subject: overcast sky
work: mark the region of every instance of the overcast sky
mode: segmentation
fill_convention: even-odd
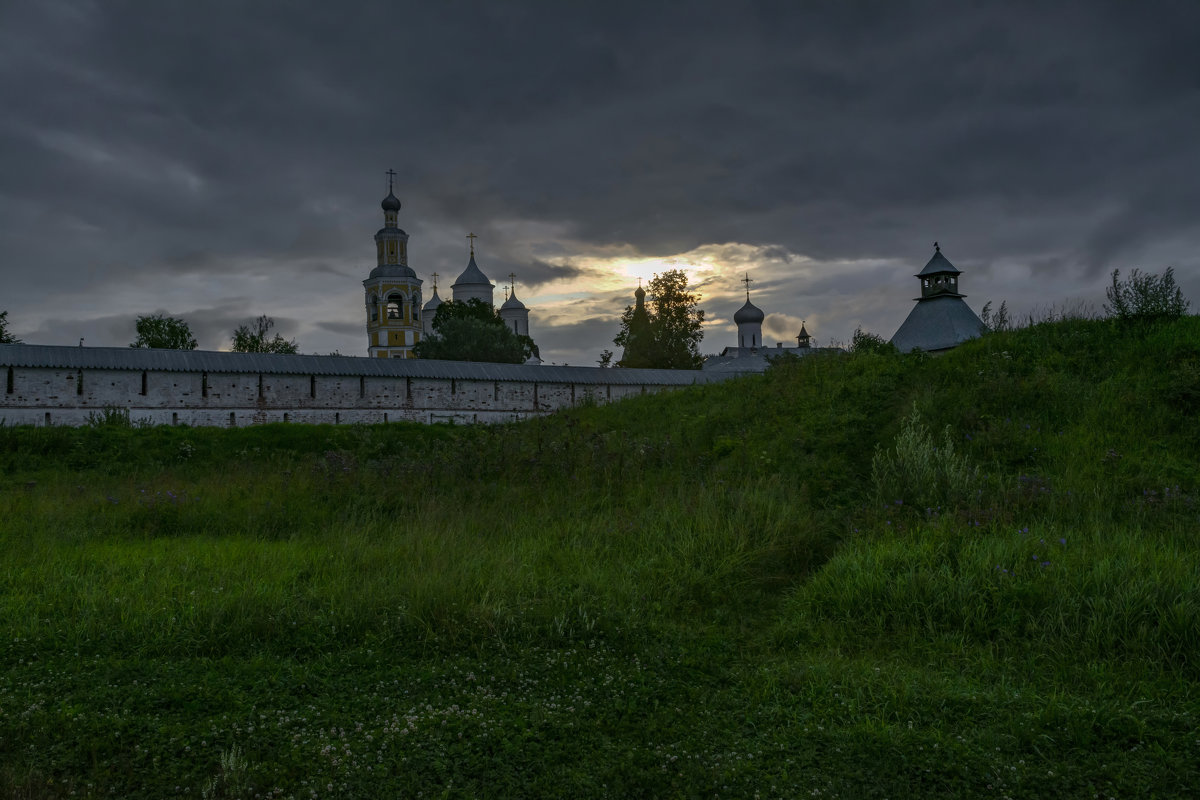
[[[1004,299],[1018,315],[1101,305],[1110,272],[1173,267],[1195,310],[1200,296],[1200,2],[689,3],[219,2],[10,0],[0,3],[0,297],[14,333],[33,344],[127,345],[138,315],[159,311],[188,320],[203,349],[228,349],[233,327],[265,313],[307,353],[367,354],[362,281],[373,267],[387,169],[394,168],[412,265],[426,285],[437,271],[443,294],[467,262],[467,232],[477,233],[478,266],[498,284],[512,271],[544,358],[553,363],[593,364],[612,338],[638,279],[674,267],[687,269],[707,316],[704,353],[734,344],[733,313],[746,298],[739,280],[748,271],[768,340],[791,340],[803,319],[819,344],[847,341],[857,326],[889,338],[911,309],[919,272],[939,240],[974,310]]]

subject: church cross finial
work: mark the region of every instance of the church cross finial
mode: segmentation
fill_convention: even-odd
[[[515,272],[511,272],[507,275],[510,279],[510,287],[515,291]]]
[[[466,237],[470,240],[470,253],[473,258],[474,255],[474,239],[479,237],[473,233],[469,233]]]
[[[388,176],[388,185],[389,195],[393,190],[393,180],[396,174],[397,174],[394,170],[389,168],[389,170],[385,172]]]
[[[749,288],[752,281],[748,276],[747,272],[746,275],[741,281],[746,285],[746,290],[747,302],[750,298],[749,293]]]
[[[939,243],[935,240],[935,252],[939,252],[940,254],[940,247]]]
[[[432,273],[433,286],[435,293],[437,289],[437,278],[440,276],[437,272]]]

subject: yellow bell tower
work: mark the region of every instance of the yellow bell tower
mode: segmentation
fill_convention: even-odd
[[[409,235],[397,226],[397,219],[401,204],[393,192],[393,179],[396,173],[388,169],[388,195],[381,203],[385,224],[375,235],[377,254],[377,265],[363,282],[365,290],[369,357],[413,358],[413,348],[419,340],[422,332],[421,313],[421,281],[407,263],[407,246]]]

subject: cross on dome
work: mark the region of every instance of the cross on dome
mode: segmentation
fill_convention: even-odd
[[[749,301],[749,287],[753,280],[749,278],[748,274],[747,272],[745,276],[741,281],[746,285],[746,289],[747,301]]]
[[[473,233],[469,233],[466,237],[470,240],[470,253],[473,258],[474,255],[474,239],[479,237]]]

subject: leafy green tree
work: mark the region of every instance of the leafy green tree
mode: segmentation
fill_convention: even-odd
[[[299,351],[295,340],[285,340],[280,334],[276,333],[273,338],[268,338],[270,329],[274,326],[274,320],[263,314],[250,325],[243,325],[234,330],[232,350],[235,352],[262,353],[295,354]]]
[[[439,306],[432,323],[433,333],[420,340],[413,350],[419,358],[500,363],[523,363],[539,352],[531,337],[515,334],[488,304],[476,298],[466,301],[446,301]]]
[[[699,369],[703,361],[698,348],[703,335],[704,311],[698,308],[699,296],[688,291],[686,273],[682,270],[669,270],[653,277],[649,283],[649,309],[640,300],[635,306],[627,307],[622,317],[620,330],[613,343],[623,348],[623,355],[617,366],[639,368]]]
[[[185,321],[160,314],[139,316],[135,324],[137,338],[130,344],[130,348],[152,348],[182,350],[194,350],[197,346],[197,342]]]
[[[1123,322],[1144,322],[1180,318],[1186,313],[1190,303],[1175,282],[1173,268],[1169,267],[1161,276],[1143,272],[1135,268],[1127,280],[1121,280],[1119,270],[1112,270],[1111,285],[1105,290],[1108,301],[1104,306],[1105,312]]]
[[[20,343],[21,340],[13,335],[9,329],[9,324],[7,320],[7,310],[0,313],[0,344],[5,344]]]
[[[854,331],[849,349],[851,353],[869,353],[888,354],[897,352],[896,346],[879,335],[865,331],[859,327]]]

